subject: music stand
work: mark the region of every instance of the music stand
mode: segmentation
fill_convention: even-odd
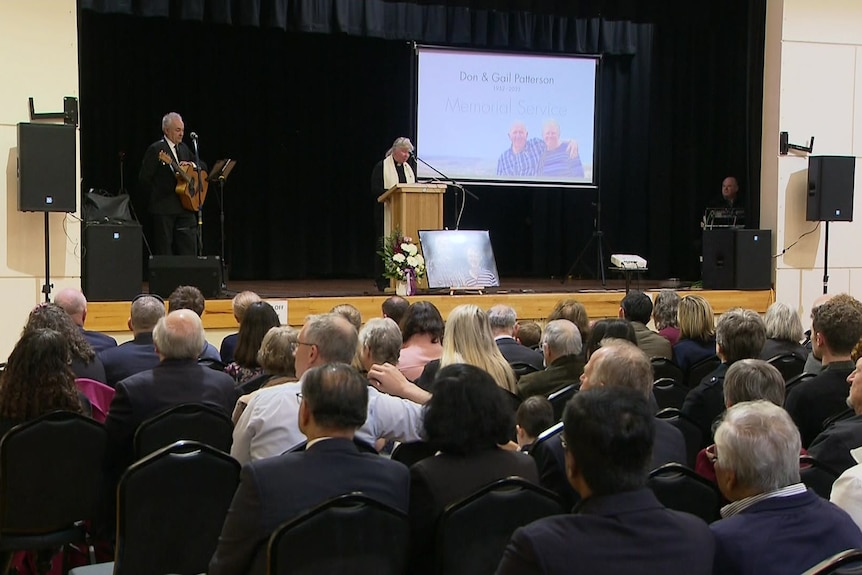
[[[206,180],[211,183],[218,182],[218,192],[217,196],[220,210],[220,244],[221,278],[220,290],[222,294],[227,291],[226,281],[227,273],[227,267],[225,259],[225,214],[223,198],[224,186],[226,180],[236,163],[234,159],[226,158],[217,161]]]

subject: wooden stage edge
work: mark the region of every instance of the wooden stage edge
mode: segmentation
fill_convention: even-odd
[[[531,320],[543,322],[558,301],[565,299],[576,299],[585,305],[591,320],[617,316],[620,302],[626,293],[624,289],[591,290],[587,291],[567,291],[561,290],[540,293],[517,293],[513,291],[482,294],[446,295],[432,295],[418,294],[408,299],[415,301],[428,300],[438,307],[445,319],[454,307],[463,304],[474,304],[486,310],[496,304],[505,304],[515,309],[521,321]],[[300,297],[270,297],[266,291],[260,290],[260,294],[270,301],[287,301],[288,323],[300,328],[308,315],[328,312],[336,305],[348,303],[358,307],[364,319],[382,316],[381,305],[390,294],[386,293],[351,295]],[[738,290],[679,290],[679,295],[699,294],[708,300],[717,315],[731,308],[740,307],[751,309],[762,314],[775,299],[773,290],[742,291]],[[91,330],[105,332],[128,333],[127,323],[129,316],[130,301],[120,302],[89,302],[86,327]],[[232,314],[231,299],[213,299],[207,301],[203,320],[206,329],[234,329],[238,326]],[[654,295],[658,290],[646,290]]]

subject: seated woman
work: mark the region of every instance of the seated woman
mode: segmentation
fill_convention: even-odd
[[[436,529],[438,521],[445,507],[473,493],[485,485],[510,476],[520,476],[538,485],[538,473],[533,459],[521,453],[502,449],[498,445],[508,443],[514,423],[512,412],[491,375],[476,367],[464,364],[453,364],[440,369],[435,378],[434,393],[425,408],[424,425],[427,441],[440,452],[411,466],[411,481],[409,515],[411,527],[411,573],[433,573]]]
[[[0,377],[0,437],[15,426],[54,411],[68,411],[76,413],[87,413],[90,404],[78,392],[74,381],[75,377],[69,365],[69,347],[62,334],[55,330],[44,328],[26,330],[16,344],[8,359],[5,369]]]
[[[803,338],[803,330],[801,321],[798,312],[783,302],[775,302],[768,307],[764,318],[767,338],[761,353],[760,358],[767,361],[776,356],[791,353],[804,360],[808,355],[808,351],[800,343]]]
[[[75,378],[86,378],[107,384],[107,380],[104,367],[94,350],[85,338],[80,328],[76,326],[66,312],[56,304],[50,303],[41,303],[32,310],[22,333],[22,338],[26,333],[43,328],[51,329],[60,333],[68,348],[67,356],[71,359],[71,367]]]
[[[240,390],[244,393],[238,400],[232,416],[234,423],[238,420],[252,396],[257,390],[289,382],[297,381],[295,373],[295,357],[299,339],[299,331],[289,326],[271,328],[264,337],[257,355],[257,362],[261,367],[263,373],[240,386]]]
[[[601,347],[601,341],[608,338],[628,340],[637,346],[637,340],[635,331],[630,321],[623,319],[603,319],[595,322],[592,327],[589,336],[584,347],[586,361],[595,351]]]
[[[426,301],[419,301],[410,305],[400,323],[403,342],[398,361],[398,368],[411,382],[419,378],[426,364],[433,360],[439,360],[443,354],[443,348],[442,344],[444,329],[444,324],[441,314],[434,304]]]
[[[680,332],[678,322],[678,307],[680,298],[676,291],[671,289],[662,289],[655,299],[653,313],[653,319],[656,328],[659,334],[670,342],[672,346],[676,344],[680,337]]]
[[[263,373],[263,369],[257,361],[257,357],[263,338],[271,328],[280,326],[278,315],[270,304],[264,301],[260,301],[251,304],[246,311],[239,328],[237,343],[233,361],[225,367],[225,372],[233,377],[237,385],[241,385]]]
[[[716,355],[714,313],[708,301],[699,295],[688,295],[681,299],[678,308],[678,315],[680,331],[680,338],[677,344],[673,346],[673,360],[686,374],[691,366],[705,359]]]
[[[443,342],[443,352],[441,359],[429,362],[416,382],[422,388],[432,392],[436,374],[439,369],[448,365],[464,363],[474,366],[488,373],[500,387],[514,395],[516,391],[516,375],[500,351],[494,339],[486,313],[475,305],[466,304],[455,307],[449,315],[446,323]]]
[[[247,310],[250,305],[255,302],[261,301],[260,297],[255,293],[251,291],[243,291],[234,296],[232,303],[232,311],[237,324],[241,324]],[[234,355],[237,343],[238,333],[234,333],[224,337],[222,341],[219,352],[222,362],[228,364],[234,361]]]
[[[566,299],[558,302],[545,321],[548,322],[558,319],[567,319],[576,325],[582,337],[582,341],[586,342],[589,338],[591,329],[589,321],[589,317],[585,307],[582,303],[574,299]]]

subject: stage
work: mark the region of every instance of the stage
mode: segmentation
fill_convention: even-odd
[[[457,305],[471,303],[486,309],[498,303],[509,305],[516,310],[519,320],[543,321],[561,299],[573,298],[585,304],[591,320],[617,316],[620,300],[625,296],[625,280],[609,277],[604,287],[598,280],[568,280],[563,284],[557,279],[517,278],[501,278],[500,288],[490,288],[483,294],[469,293],[450,295],[448,290],[422,290],[408,300],[429,300],[438,307],[444,317]],[[379,292],[371,279],[330,279],[324,280],[270,281],[229,281],[224,299],[208,299],[203,320],[205,328],[214,330],[233,329],[237,326],[232,313],[231,300],[234,294],[246,290],[254,291],[266,299],[286,301],[288,324],[300,327],[307,315],[327,312],[337,304],[350,303],[359,309],[364,319],[381,316],[381,304],[391,294]],[[774,292],[770,290],[747,291],[690,289],[690,285],[632,278],[631,288],[652,292],[667,287],[679,290],[680,296],[696,292],[708,300],[717,315],[732,307],[745,307],[763,314],[774,299]],[[88,302],[87,329],[111,333],[128,333],[127,324],[130,302]]]

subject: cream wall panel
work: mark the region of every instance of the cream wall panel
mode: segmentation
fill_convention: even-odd
[[[797,309],[802,309],[801,286],[801,270],[795,269],[776,269],[776,292],[775,296],[776,300],[787,304]]]
[[[862,44],[862,29],[859,25],[862,20],[862,3],[858,0],[783,0],[784,7],[783,16],[783,36],[785,40],[841,44]],[[770,0],[771,4],[776,0]]]

